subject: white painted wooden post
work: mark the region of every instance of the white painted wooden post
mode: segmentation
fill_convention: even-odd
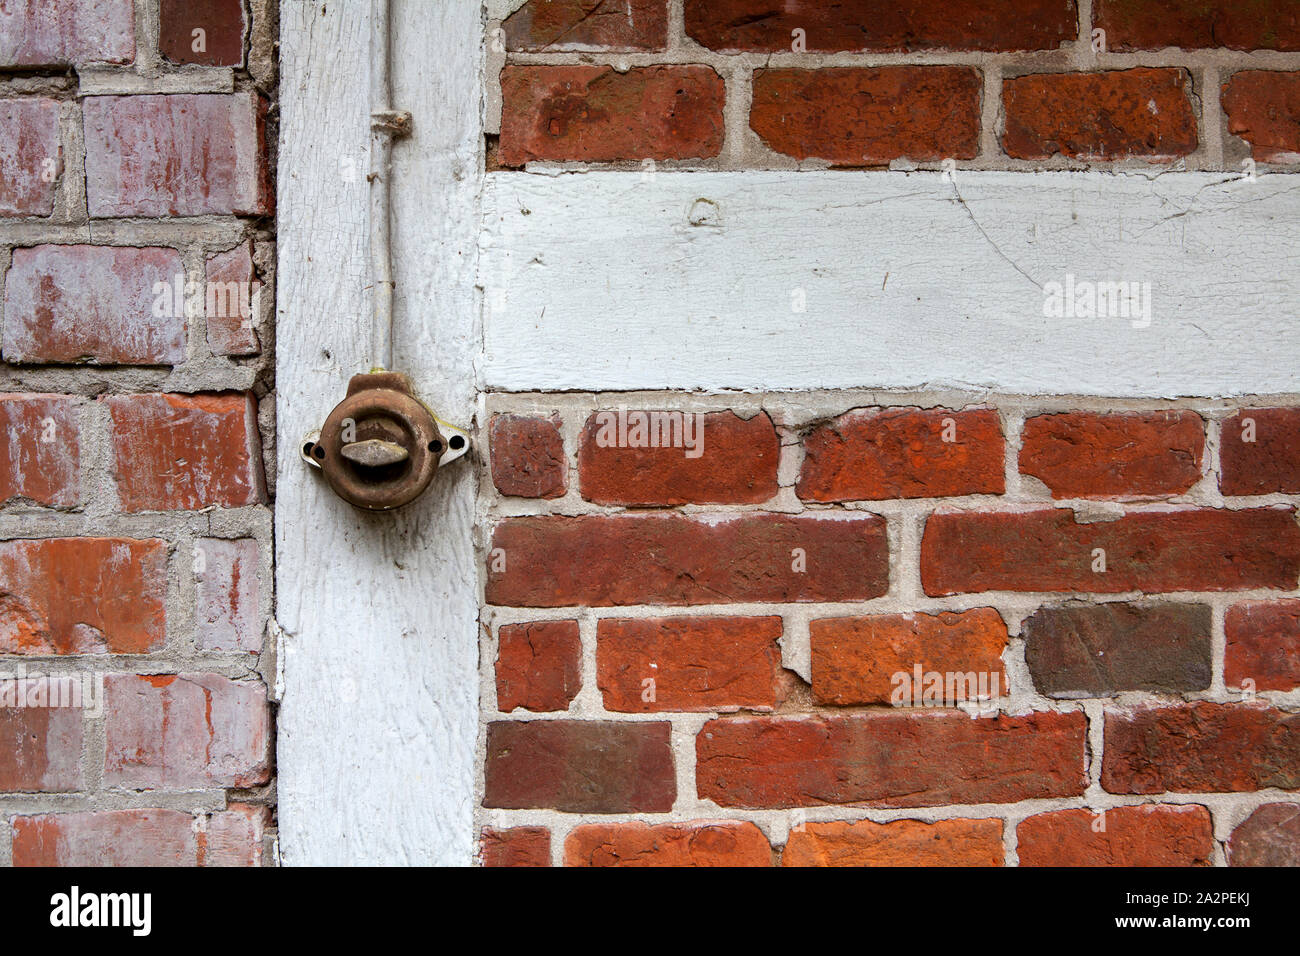
[[[277,619],[283,631],[278,729],[278,786],[281,859],[285,865],[370,864],[469,864],[473,855],[472,817],[478,713],[477,582],[472,538],[475,474],[467,461],[448,466],[419,501],[395,515],[362,514],[336,498],[298,457],[299,444],[341,398],[350,375],[368,370],[371,327],[367,283],[368,3],[282,0],[277,329],[278,476],[276,509]],[[392,0],[393,105],[413,113],[414,135],[395,144],[392,219],[396,281],[395,368],[411,375],[420,394],[444,419],[467,426],[477,405],[473,366],[480,336],[475,279],[482,159],[482,18],[478,2]]]

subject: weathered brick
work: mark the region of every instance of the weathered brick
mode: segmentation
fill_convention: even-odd
[[[1258,691],[1289,691],[1300,688],[1300,599],[1272,601],[1247,602],[1230,607],[1225,614],[1226,647],[1225,652],[1224,683],[1229,689],[1240,689],[1246,686]]]
[[[261,106],[253,93],[92,96],[83,101],[86,154],[86,187],[90,216],[194,216],[208,214],[262,215],[271,212],[271,186]]]
[[[1039,693],[1054,698],[1107,697],[1127,690],[1172,693],[1207,690],[1211,680],[1211,614],[1209,606],[1172,604],[1141,605],[1119,602],[1096,605],[1082,604],[1041,608],[1023,623],[1026,660]]]
[[[47,394],[0,394],[0,468],[0,505],[18,497],[42,505],[70,507],[80,503],[80,433],[77,412],[78,401],[71,396]]]
[[[120,504],[124,511],[199,509],[211,506],[236,507],[263,502],[264,494],[256,410],[251,393],[217,393],[189,395],[157,394],[109,396],[105,398],[112,418],[111,435],[114,454],[113,472]]]
[[[671,809],[676,796],[676,781],[670,742],[671,725],[666,722],[648,722],[564,720],[494,721],[487,727],[484,806],[491,808],[544,808],[583,813],[665,812]]]
[[[1117,51],[1179,47],[1187,49],[1206,48],[1300,50],[1300,10],[1289,0],[1261,0],[1245,5],[1235,0],[1162,0],[1158,4],[1138,0],[1095,0],[1094,24],[1105,31],[1108,50]]]
[[[1286,790],[1300,789],[1300,716],[1259,705],[1200,703],[1106,712],[1101,784],[1110,793],[1213,792],[1243,792],[1275,787]]]
[[[565,841],[565,866],[670,867],[763,867],[771,865],[771,846],[761,830],[752,822],[719,821],[652,825],[640,822],[583,825],[574,829]]]
[[[13,822],[13,862],[15,866],[194,866],[198,855],[194,819],[190,814],[171,809],[130,809],[60,813],[14,817]]]
[[[1265,867],[1300,867],[1300,805],[1289,803],[1273,803],[1261,806],[1233,830],[1226,847],[1228,866]]]
[[[886,408],[855,410],[816,428],[804,438],[805,457],[797,487],[798,496],[805,500],[831,502],[1004,493],[1004,443],[997,412],[983,409],[962,411],[942,409]]]
[[[502,27],[506,49],[512,52],[607,51],[652,51],[665,49],[667,41],[667,1],[663,0],[529,0],[505,20]]]
[[[1220,443],[1221,474],[1219,486],[1224,495],[1253,495],[1277,492],[1300,493],[1300,408],[1245,409],[1223,422]]]
[[[522,826],[506,829],[484,828],[481,834],[480,847],[480,859],[483,867],[550,867],[551,852],[550,847],[550,832],[546,827]]]
[[[838,167],[884,166],[899,158],[921,161],[974,158],[978,150],[981,84],[978,72],[968,67],[930,66],[887,66],[866,68],[759,69],[754,72],[750,127],[773,150],[800,159],[823,159]]]
[[[496,664],[497,708],[503,713],[519,708],[540,712],[566,710],[581,687],[581,646],[578,621],[544,621],[500,626],[498,633],[498,653]]]
[[[688,412],[626,411],[596,413],[589,417],[579,438],[578,463],[581,496],[596,503],[622,505],[666,505],[720,503],[762,503],[777,494],[780,443],[770,416],[762,412],[746,420],[729,411],[700,414]]]
[[[1094,866],[1157,867],[1208,866],[1215,843],[1209,810],[1199,805],[1146,805],[1106,809],[1102,818],[1089,809],[1070,809],[1039,814],[1023,820],[1017,827],[1019,865],[1024,866]]]
[[[0,7],[0,67],[24,67],[131,63],[135,55],[134,8],[132,0],[9,0]]]
[[[50,867],[199,866],[259,866],[262,858],[261,839],[270,815],[266,808],[232,803],[228,809],[197,818],[188,813],[167,809],[138,809],[68,812],[13,817],[13,865]]]
[[[992,803],[1081,794],[1086,784],[1084,773],[1086,720],[1082,713],[1040,712],[1021,717],[971,718],[963,713],[877,713],[838,718],[784,717],[722,718],[706,722],[696,740],[698,796],[724,806],[756,809],[835,804],[913,807],[966,803]]]
[[[1050,50],[1077,37],[1077,12],[1074,0],[1019,0],[989,4],[973,0],[907,0],[882,4],[873,0],[844,0],[834,3],[775,4],[761,0],[685,0],[685,20],[688,36],[708,48],[725,51],[790,52],[794,47],[793,30],[803,30],[803,48],[806,52],[952,50]]]
[[[1279,163],[1300,163],[1300,72],[1252,71],[1238,71],[1222,87],[1221,102],[1228,119],[1228,131],[1250,143],[1253,157],[1260,162]]]
[[[1198,147],[1197,123],[1188,94],[1191,85],[1187,72],[1174,68],[1136,68],[1127,70],[1080,73],[1040,73],[1004,79],[1003,87],[1005,126],[1002,143],[1009,157],[1042,161],[1057,155],[1088,161],[1112,161],[1139,157],[1158,162],[1189,154]]]
[[[1001,697],[1008,689],[1002,657],[1008,642],[1007,627],[994,608],[980,608],[962,612],[892,614],[812,620],[810,626],[812,691],[817,703],[837,705],[899,703],[921,706],[925,687],[913,687],[915,667],[922,672],[957,673],[976,677],[973,683],[962,682],[955,697],[963,700],[979,687],[978,674],[985,674],[990,697]],[[895,700],[895,693],[902,685],[893,678],[900,673],[907,675],[911,700]]]
[[[720,154],[723,140],[724,81],[710,66],[666,66],[636,67],[620,73],[608,66],[536,66],[506,65],[501,75],[503,105],[498,155],[503,166],[516,167],[535,161],[577,161],[600,162],[709,158]]]
[[[251,241],[246,241],[235,247],[207,259],[205,266],[207,284],[204,303],[208,345],[216,355],[245,356],[259,354],[261,346],[254,324],[257,318],[254,312],[260,287],[254,275]]]
[[[258,542],[250,538],[232,540],[209,538],[196,540],[193,571],[196,582],[195,607],[195,642],[199,649],[259,653],[262,647],[263,625],[260,610],[261,586]]]
[[[888,562],[884,520],[876,516],[790,516],[774,514],[740,514],[723,518],[668,515],[519,517],[502,520],[494,529],[488,560],[487,604],[542,607],[581,605],[612,606],[643,604],[692,605],[741,602],[856,601],[881,596],[888,590]]]
[[[84,714],[81,708],[67,707],[34,706],[33,695],[49,691],[48,683],[19,684],[17,669],[6,668],[6,682],[0,689],[0,792],[66,792],[79,790],[83,787],[82,759]],[[22,706],[13,706],[21,692],[26,694]]]
[[[741,708],[770,709],[777,703],[777,683],[781,667],[780,639],[783,625],[780,616],[760,617],[673,617],[646,619],[600,619],[597,628],[597,663],[598,681],[607,711],[623,712],[736,710]]]
[[[244,13],[242,0],[159,0],[159,52],[171,62],[182,64],[237,66],[243,63]]]
[[[1020,472],[1038,478],[1048,486],[1054,498],[1120,497],[1174,495],[1185,492],[1200,479],[1204,442],[1204,420],[1191,411],[1158,411],[1146,413],[1099,414],[1082,412],[1043,415],[1030,418],[1024,424],[1019,461]]]
[[[262,865],[264,836],[271,819],[269,807],[231,802],[225,810],[208,815],[205,828],[198,833],[197,865],[211,867],[253,867]]]
[[[489,453],[493,482],[499,493],[510,496],[530,498],[556,498],[567,492],[568,464],[557,418],[511,415],[494,415],[489,430]]]
[[[813,867],[1003,866],[1003,822],[998,819],[952,819],[932,822],[899,820],[881,824],[867,820],[807,823],[791,832],[782,856],[782,866]]]
[[[146,676],[128,674],[110,675],[105,681],[106,745],[104,777],[105,786],[141,789],[188,789],[208,787],[250,787],[269,780],[270,716],[265,687],[258,681],[236,681],[213,674],[189,674]]]
[[[1221,591],[1256,588],[1295,588],[1300,569],[1300,530],[1289,507],[1239,510],[1191,508],[1157,512],[1131,513],[1113,521],[1078,523],[1069,508],[1010,513],[940,512],[928,518],[921,547],[922,581],[926,594],[937,595],[995,590],[1022,591],[1070,591],[1104,593],[1143,591],[1150,593],[1189,590]],[[1092,570],[1100,566],[1096,548],[1104,552],[1105,572]]]
[[[5,284],[3,350],[5,360],[12,363],[70,363],[150,365],[174,365],[184,361],[186,323],[183,309],[175,309],[171,291],[178,276],[185,275],[181,258],[175,249],[74,245],[45,245],[16,249]]]
[[[0,653],[41,655],[97,653],[138,654],[160,649],[165,641],[165,611],[167,591],[167,544],[159,539],[76,538],[22,539],[0,543]]]
[[[38,96],[0,100],[0,216],[48,216],[52,214],[61,160],[61,149],[59,127],[59,103],[54,100]]]

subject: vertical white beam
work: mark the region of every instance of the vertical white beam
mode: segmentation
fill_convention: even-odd
[[[278,488],[276,505],[277,617],[282,629],[282,698],[278,721],[279,826],[282,862],[288,865],[367,864],[468,864],[473,856],[472,816],[477,718],[477,586],[472,537],[475,474],[464,462],[441,471],[423,498],[395,515],[361,514],[333,496],[297,455],[303,438],[343,396],[349,376],[368,369],[370,341],[367,277],[368,3],[282,0],[277,335]],[[395,368],[411,374],[421,395],[443,419],[468,425],[476,405],[473,362],[479,335],[474,277],[481,183],[482,20],[478,2],[392,0],[393,107],[413,113],[414,135],[393,145],[392,219],[396,288]]]

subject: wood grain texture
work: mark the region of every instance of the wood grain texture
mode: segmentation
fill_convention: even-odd
[[[369,343],[367,275],[368,4],[282,1],[277,392],[279,482],[276,509],[278,620],[284,632],[282,694],[278,723],[279,822],[282,859],[288,865],[391,864],[470,864],[473,854],[472,816],[478,722],[477,584],[473,539],[474,473],[462,463],[439,473],[423,498],[396,515],[363,515],[336,498],[298,456],[299,444],[343,396],[348,377],[367,368]],[[474,281],[481,173],[482,22],[478,3],[393,1],[393,103],[414,115],[414,135],[394,145],[393,228],[396,299],[395,366],[411,374],[422,397],[445,419],[468,426],[475,410],[473,359],[479,339]]]
[[[1277,174],[1249,182],[1230,174],[1155,174],[956,172],[952,182],[938,173],[661,172],[497,173],[487,175],[480,281],[485,293],[485,385],[501,390],[628,389],[990,388],[1006,392],[1127,396],[1211,396],[1293,391],[1300,330],[1294,316],[1300,279],[1300,180]],[[1151,283],[1151,323],[1143,329],[1127,318],[1045,318],[1043,286],[1075,281]]]

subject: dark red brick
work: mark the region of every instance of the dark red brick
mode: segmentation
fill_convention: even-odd
[[[1261,806],[1233,830],[1227,845],[1228,866],[1265,867],[1300,867],[1300,805],[1289,803],[1273,803]]]
[[[606,866],[629,867],[767,867],[772,863],[772,848],[760,829],[752,822],[719,821],[697,823],[648,825],[641,822],[610,824],[587,824],[573,829],[565,843],[565,865],[587,867]]]
[[[1100,826],[1098,813],[1084,809],[1070,809],[1039,814],[1023,820],[1017,827],[1019,866],[1078,866],[1165,867],[1210,866],[1214,845],[1213,829],[1209,811],[1203,806],[1146,805],[1106,809],[1100,820],[1104,821],[1104,830],[1094,828]]]
[[[888,591],[888,559],[884,520],[876,516],[792,516],[773,514],[735,514],[723,518],[647,515],[530,516],[504,519],[495,526],[487,559],[486,599],[489,604],[526,607],[615,606],[643,604],[692,605],[747,602],[856,601],[881,596]]]
[[[492,420],[489,432],[491,471],[495,487],[503,495],[530,498],[553,498],[563,496],[567,489],[568,465],[558,419],[515,415],[495,415]]]
[[[1265,588],[1294,589],[1300,573],[1300,531],[1291,508],[1265,508],[1241,510],[1188,508],[1170,511],[1131,513],[1112,521],[1079,523],[1068,508],[1008,513],[944,512],[933,514],[926,523],[921,549],[922,581],[926,594],[940,595],[991,590],[1112,593],[1130,591],[1160,592]],[[1094,571],[1094,548],[1105,551],[1105,573]]]
[[[243,0],[159,0],[159,49],[162,55],[173,63],[230,66],[242,65],[243,59],[244,13]],[[202,34],[196,37],[195,30],[203,30]]]
[[[507,712],[520,708],[537,712],[566,710],[581,687],[581,646],[578,621],[544,621],[500,626],[498,633],[498,653],[496,665],[497,706],[500,711]]]
[[[666,722],[556,720],[491,722],[487,729],[484,806],[491,808],[546,808],[579,813],[665,812],[671,809],[677,793],[670,741],[671,725]]]
[[[1300,50],[1300,11],[1291,0],[1253,0],[1248,4],[1233,0],[1096,0],[1093,24],[1106,31],[1108,50],[1117,51],[1181,47],[1187,49],[1205,48]]]
[[[1106,713],[1101,784],[1110,793],[1213,792],[1246,792],[1276,787],[1285,790],[1300,790],[1300,716],[1259,705],[1198,703]]]
[[[505,829],[485,828],[481,835],[480,859],[484,867],[550,867],[550,832],[546,827],[522,826]]]
[[[1222,87],[1221,102],[1228,119],[1228,131],[1250,143],[1253,158],[1261,162],[1276,163],[1300,163],[1300,72],[1241,71],[1232,75],[1231,80]]]
[[[1300,688],[1300,599],[1248,602],[1229,607],[1225,616],[1226,639],[1224,681],[1227,687],[1235,690],[1247,686],[1256,691],[1289,691]]]
[[[664,49],[667,42],[667,0],[528,0],[503,22],[505,48],[512,52],[602,51],[651,51]]]
[[[1244,409],[1223,422],[1220,445],[1221,472],[1220,489],[1224,495],[1253,495],[1277,492],[1300,493],[1300,408]]]

